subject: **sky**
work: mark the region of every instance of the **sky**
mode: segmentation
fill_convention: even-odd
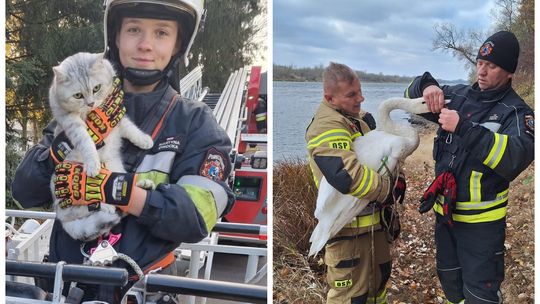
[[[347,64],[354,70],[391,75],[414,76],[429,70],[436,78],[448,80],[467,79],[468,73],[463,62],[453,57],[451,53],[433,49],[434,24],[451,23],[461,30],[483,30],[488,37],[493,29],[493,12],[496,7],[495,0],[482,1],[474,0],[435,1],[415,0],[400,1],[382,0],[273,0],[273,63],[281,65],[292,65],[296,67],[313,67],[321,64],[325,66],[331,61]]]

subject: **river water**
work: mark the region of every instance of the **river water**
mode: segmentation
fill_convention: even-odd
[[[280,161],[293,158],[306,158],[307,153],[305,140],[304,139],[305,131],[314,113],[322,100],[323,92],[322,82],[279,82],[273,81],[273,153],[274,161]],[[362,83],[362,90],[365,100],[362,104],[362,110],[370,112],[376,117],[376,114],[379,103],[386,99],[393,97],[402,97],[405,89],[409,83]],[[408,118],[408,114],[400,110],[396,110],[391,113],[391,119],[404,119]]]

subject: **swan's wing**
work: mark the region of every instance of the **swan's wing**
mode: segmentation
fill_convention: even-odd
[[[349,195],[344,195],[330,185],[323,176],[319,186],[319,190],[315,215],[319,222],[313,231],[310,238],[311,246],[309,255],[315,254],[323,248],[327,241],[343,228],[347,224],[351,222],[355,215],[359,213],[368,204],[358,203],[364,201]]]
[[[315,214],[314,212],[315,217],[319,219],[320,214],[322,214],[323,210],[327,208],[332,208],[331,205],[336,198],[338,198],[337,193],[342,194],[333,187],[328,183],[325,177],[323,177],[319,185],[317,200],[316,205]]]
[[[368,200],[358,199],[348,195],[345,195],[353,199],[348,202],[347,206],[342,210],[333,223],[331,227],[330,232],[331,237],[335,235],[346,225],[352,222],[357,215],[367,206],[369,202]]]

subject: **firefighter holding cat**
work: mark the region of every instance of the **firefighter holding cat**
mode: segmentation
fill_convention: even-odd
[[[206,237],[221,216],[230,210],[234,198],[225,182],[231,170],[229,155],[231,148],[230,139],[216,121],[210,109],[202,103],[187,100],[179,96],[179,65],[185,60],[199,27],[204,10],[202,0],[107,0],[104,19],[105,33],[105,57],[113,63],[122,81],[122,88],[125,93],[123,103],[109,103],[118,110],[102,109],[99,113],[106,127],[124,113],[142,130],[153,137],[154,147],[144,151],[124,140],[122,150],[122,159],[126,170],[125,179],[128,184],[120,200],[114,202],[120,210],[129,214],[111,230],[111,235],[121,235],[113,248],[133,258],[145,273],[157,268],[172,269],[174,265],[173,251],[182,242],[197,242]],[[62,157],[69,152],[69,142],[52,136],[55,125],[54,121],[45,129],[42,141],[30,149],[17,169],[12,187],[14,198],[27,208],[45,205],[53,201],[49,185],[53,173],[70,182],[55,187],[68,200],[72,198],[77,188],[85,190],[84,178],[73,178],[73,170],[65,170],[74,164],[62,162]],[[82,263],[81,242],[73,239],[65,232],[59,223],[55,223],[51,237],[49,262]],[[84,298],[118,302],[122,293],[103,286],[87,286]],[[135,179],[151,179],[157,187],[151,190],[140,188],[135,185]],[[133,278],[134,271],[124,261],[116,261],[113,266],[125,267]],[[106,178],[114,173],[102,168],[101,172],[105,183],[113,182]],[[96,245],[96,240],[83,245],[88,250]],[[84,200],[72,200],[75,204],[90,204]],[[99,145],[104,138],[98,136],[95,141]]]

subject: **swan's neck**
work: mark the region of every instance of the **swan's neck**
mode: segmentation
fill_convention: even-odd
[[[418,140],[418,132],[409,124],[397,123],[390,118],[390,112],[395,109],[402,109],[408,112],[414,112],[412,108],[412,104],[404,101],[400,98],[390,99],[385,101],[380,105],[378,115],[378,129],[394,135],[409,138],[413,140]]]

